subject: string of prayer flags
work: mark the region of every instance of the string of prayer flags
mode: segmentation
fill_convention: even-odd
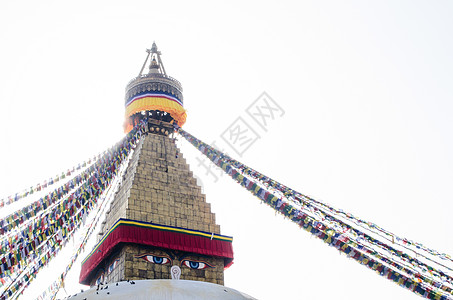
[[[293,197],[301,194],[243,165],[221,152],[202,142],[180,128],[176,127],[179,133],[196,148],[238,183],[274,209],[315,236],[344,253],[353,259],[384,277],[428,299],[453,299],[452,277],[421,262],[400,251],[393,248],[384,242],[373,238],[367,234],[343,222],[336,214],[328,213],[312,205],[313,202]],[[430,276],[423,275],[427,270],[431,276],[437,271],[437,279]],[[389,255],[382,254],[386,251],[394,251]],[[275,195],[280,193],[281,197]]]
[[[34,277],[38,271],[44,267],[50,260],[58,254],[60,249],[66,244],[80,226],[88,213],[98,204],[98,200],[104,191],[109,188],[111,182],[117,176],[120,166],[126,159],[137,143],[141,135],[143,124],[133,130],[121,141],[107,151],[97,160],[93,175],[74,192],[51,210],[33,221],[33,225],[20,232],[17,236],[9,238],[2,246],[2,250],[7,249],[0,260],[0,278],[5,278],[17,278],[8,284],[2,293],[0,299],[7,299],[18,291],[23,290]]]
[[[58,175],[54,178],[50,178],[49,181],[45,180],[33,186],[28,189],[26,189],[22,192],[16,193],[5,198],[0,199],[0,208],[11,204],[25,198],[30,195],[42,190],[42,189],[46,188],[51,185],[68,176],[70,176],[75,173],[82,168],[86,167],[87,161],[82,162],[84,163],[80,163],[73,167],[68,169],[66,172],[61,172],[61,175]],[[102,154],[97,154],[99,155],[93,157],[93,159],[90,158],[88,161],[88,166],[92,161],[96,161]]]

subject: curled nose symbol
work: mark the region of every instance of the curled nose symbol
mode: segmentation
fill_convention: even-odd
[[[173,280],[179,280],[180,278],[181,273],[181,269],[177,266],[172,266],[171,269],[171,276]]]

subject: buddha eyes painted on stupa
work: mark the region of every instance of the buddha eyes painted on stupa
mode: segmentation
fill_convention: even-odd
[[[184,266],[188,267],[192,269],[197,269],[199,270],[209,268],[214,268],[206,262],[202,261],[196,261],[184,259],[183,261],[182,259],[181,265]]]
[[[116,259],[115,258],[109,266],[107,270],[107,271],[109,274],[113,272],[113,271],[118,265],[120,261],[120,260],[121,259],[117,258]]]
[[[208,268],[214,268],[214,265],[202,259],[204,256],[197,255],[189,253],[176,253],[173,251],[164,251],[155,249],[155,251],[146,253],[144,254],[136,255],[133,257],[142,259],[153,264],[162,265],[166,265],[168,264],[173,265],[177,265],[181,267],[186,267],[190,269],[197,270],[202,270]]]
[[[151,263],[156,264],[164,265],[170,263],[172,263],[172,259],[171,258],[166,256],[162,256],[150,254],[146,254],[138,256],[134,256],[137,258],[141,258]]]
[[[95,284],[96,285],[103,283],[104,281],[105,274],[104,269],[100,268],[102,269],[99,269],[96,275]]]

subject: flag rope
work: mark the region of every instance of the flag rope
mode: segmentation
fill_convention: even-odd
[[[42,225],[42,235],[34,236],[31,232],[28,236],[24,233],[21,242],[23,243],[9,251],[8,261],[0,261],[0,276],[4,277],[12,275],[22,274],[26,269],[30,270],[21,276],[15,278],[1,294],[0,300],[8,299],[23,287],[27,285],[37,273],[41,269],[50,261],[69,240],[80,226],[88,213],[98,204],[98,200],[104,191],[109,188],[111,182],[116,176],[121,165],[129,155],[132,150],[140,138],[144,125],[141,124],[135,128],[118,143],[105,153],[96,163],[96,170],[94,176],[86,182],[90,184],[84,189],[79,189],[73,202],[69,205],[54,218],[44,218],[40,220],[39,225]],[[50,240],[50,247],[42,247],[46,248],[40,253],[38,246]],[[57,241],[55,237],[59,235],[62,239]],[[52,213],[56,213],[55,208]],[[24,262],[32,262],[29,264]]]
[[[314,200],[305,196],[246,166],[201,141],[180,128],[177,128],[178,133],[237,182],[274,209],[330,245],[345,253],[351,258],[395,282],[428,299],[453,299],[452,277],[442,270],[438,270],[421,262],[400,250],[396,249],[377,239],[346,224],[339,216],[348,214],[328,212],[313,205]],[[392,255],[388,258],[377,250],[382,247]],[[378,248],[365,245],[364,240]],[[374,224],[370,228],[381,228]],[[275,194],[284,195],[279,199]],[[433,251],[429,254],[436,255],[437,251]],[[432,276],[423,275],[427,272]],[[402,265],[401,260],[407,263]],[[320,214],[319,219],[315,214]]]
[[[88,161],[84,161],[69,169],[65,172],[61,172],[61,174],[49,179],[49,181],[45,180],[33,186],[28,189],[26,189],[22,192],[18,192],[4,198],[0,199],[0,208],[7,206],[25,198],[50,186],[58,182],[68,176],[71,176],[82,168],[86,167],[87,163],[89,165],[97,160],[101,155],[100,153],[92,158],[88,159]]]

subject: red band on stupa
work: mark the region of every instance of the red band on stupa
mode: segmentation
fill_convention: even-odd
[[[89,284],[90,279],[97,266],[112,253],[116,245],[123,243],[131,243],[157,247],[217,257],[221,257],[225,259],[225,268],[229,267],[232,263],[233,259],[232,237],[224,236],[206,232],[176,227],[144,222],[125,219],[119,219],[103,237],[83,262],[79,279],[80,284]]]

